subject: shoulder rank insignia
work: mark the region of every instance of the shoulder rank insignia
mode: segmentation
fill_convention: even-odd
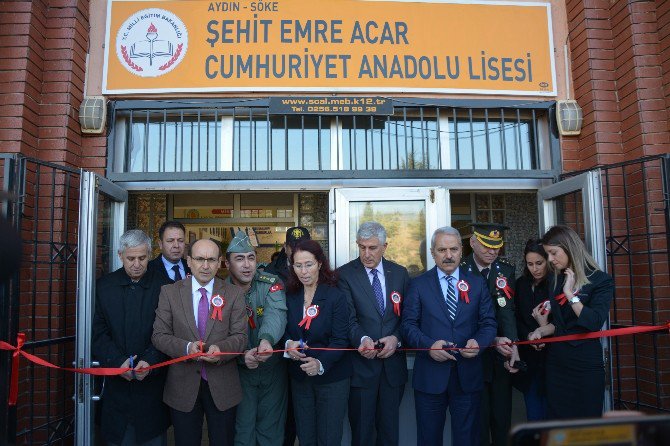
[[[263,282],[273,284],[275,283],[277,279],[274,277],[268,275],[262,274],[261,273],[258,277],[258,280]]]
[[[272,294],[273,293],[284,289],[282,284],[279,282],[273,284],[269,290]]]
[[[263,306],[258,306],[256,309],[256,314],[259,318],[263,316],[264,308]]]

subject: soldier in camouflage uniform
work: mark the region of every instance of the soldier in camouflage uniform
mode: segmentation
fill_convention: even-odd
[[[480,273],[488,284],[495,310],[498,332],[494,343],[503,344],[518,340],[513,298],[515,278],[515,267],[497,256],[503,244],[502,231],[509,228],[503,225],[488,223],[474,223],[470,244],[474,252],[468,256],[460,266],[468,271]],[[512,398],[512,381],[511,374],[519,371],[510,366],[519,360],[518,350],[516,346],[501,345],[494,350],[490,349],[484,353],[484,391],[482,392],[481,415],[482,434],[481,445],[506,446],[507,437],[511,424]]]
[[[282,445],[287,405],[287,374],[285,361],[281,360],[281,354],[267,354],[278,344],[286,328],[286,306],[284,288],[278,277],[268,273],[256,271],[256,253],[247,236],[243,231],[239,231],[228,246],[225,263],[230,272],[229,281],[244,290],[248,317],[248,334],[249,342],[244,355],[238,362],[238,367],[243,394],[243,398],[237,409],[235,445],[239,446],[260,445]]]

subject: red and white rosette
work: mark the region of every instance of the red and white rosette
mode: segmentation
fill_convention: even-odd
[[[307,330],[309,330],[311,325],[312,320],[316,318],[319,313],[319,309],[318,305],[311,305],[306,309],[304,318],[298,323],[299,327],[303,327]]]
[[[456,285],[459,291],[460,296],[461,300],[465,301],[468,305],[470,302],[468,293],[470,288],[468,283],[465,280],[461,279]]]
[[[394,312],[399,318],[400,316],[400,305],[402,301],[402,297],[400,293],[396,291],[393,291],[390,296],[391,301],[393,302],[394,308]]]
[[[225,304],[225,298],[218,294],[212,297],[211,302],[213,308],[211,316],[211,319],[217,319],[222,322],[222,310]]]
[[[255,329],[256,327],[256,325],[254,319],[254,313],[253,309],[249,306],[246,306],[246,310],[248,318],[248,322],[251,329]]]
[[[495,284],[498,289],[504,292],[508,299],[512,299],[513,295],[514,297],[514,292],[509,285],[508,282],[507,278],[501,275],[496,279],[496,280]]]

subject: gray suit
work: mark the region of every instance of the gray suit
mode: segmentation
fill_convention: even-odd
[[[354,372],[352,377],[349,404],[349,415],[352,431],[352,444],[371,446],[374,440],[375,426],[377,432],[376,445],[398,445],[399,406],[407,379],[406,357],[404,352],[397,352],[390,357],[385,359],[367,359],[356,353],[351,354]],[[368,336],[375,341],[383,337],[392,335],[401,341],[400,326],[401,318],[394,313],[394,305],[390,297],[393,292],[398,292],[404,300],[409,284],[409,275],[405,268],[386,259],[382,260],[386,288],[385,299],[386,304],[383,316],[379,312],[374,292],[367,271],[358,257],[337,270],[340,276],[338,287],[346,294],[350,309],[349,339],[352,346],[359,347],[362,336]]]

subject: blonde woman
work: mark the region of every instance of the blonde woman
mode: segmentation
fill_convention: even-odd
[[[541,242],[548,256],[548,260],[554,272],[554,285],[549,295],[550,311],[545,311],[543,303],[534,308],[533,315],[541,326],[529,335],[529,339],[538,339],[550,335],[558,336],[599,331],[607,319],[614,290],[613,282],[610,276],[600,270],[594,259],[588,252],[576,232],[565,226],[554,226],[542,237]],[[548,418],[555,419],[598,417],[602,414],[605,384],[605,375],[602,346],[599,339],[560,342],[549,344],[547,348],[546,371],[546,386],[548,410]]]

